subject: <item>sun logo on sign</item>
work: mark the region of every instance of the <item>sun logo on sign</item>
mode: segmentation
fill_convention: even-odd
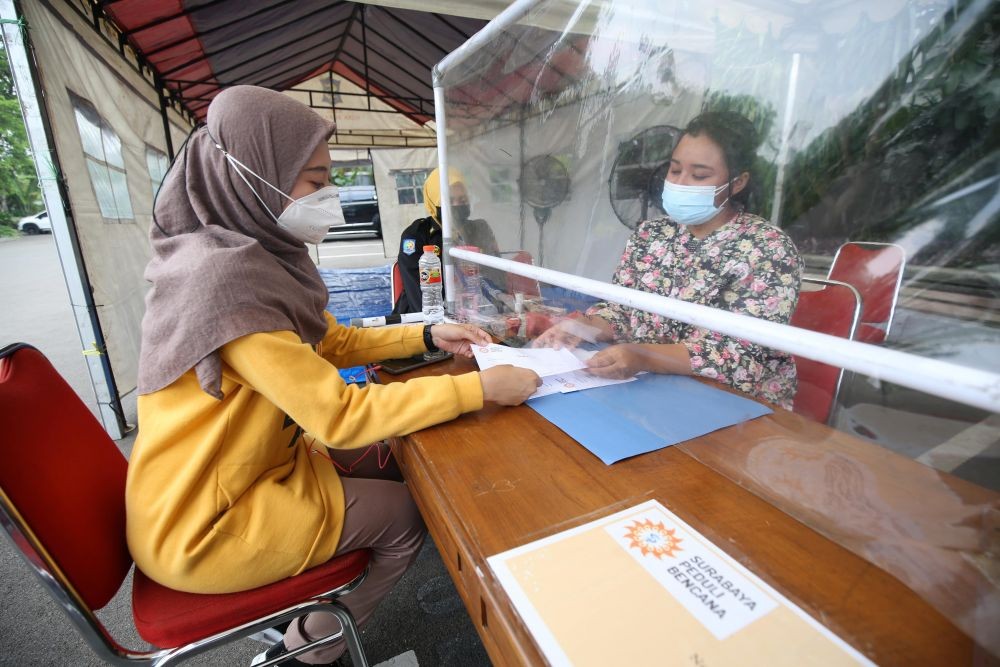
[[[630,540],[629,548],[638,548],[643,556],[651,555],[659,559],[665,556],[675,557],[677,551],[683,551],[679,545],[682,539],[675,536],[675,529],[667,529],[662,522],[653,523],[650,519],[641,522],[637,520],[633,521],[625,536]]]

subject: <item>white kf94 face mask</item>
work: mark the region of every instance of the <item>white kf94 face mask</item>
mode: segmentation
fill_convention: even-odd
[[[215,144],[233,166],[237,173],[280,227],[284,228],[297,239],[306,243],[318,244],[323,241],[330,227],[346,225],[346,223],[340,202],[338,189],[331,185],[297,199],[290,197],[237,160],[220,146]],[[291,202],[279,216],[275,217],[257,192],[242,173],[244,169],[272,189]]]
[[[340,201],[338,188],[331,185],[291,202],[276,220],[277,224],[285,229],[298,239],[308,243],[317,244],[323,241],[331,226],[341,226],[346,224]]]

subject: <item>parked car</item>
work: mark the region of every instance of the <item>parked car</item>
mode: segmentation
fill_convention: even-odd
[[[51,233],[51,225],[47,211],[42,211],[34,215],[21,218],[18,223],[18,230],[23,233],[29,235],[35,235],[43,233]]]
[[[341,206],[345,217],[346,225],[331,227],[326,236],[326,240],[369,238],[380,239],[382,235],[376,190],[374,185],[341,186],[339,190]]]

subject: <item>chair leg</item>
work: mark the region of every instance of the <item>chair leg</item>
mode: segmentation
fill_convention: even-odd
[[[335,642],[343,637],[355,667],[370,667],[360,641],[360,631],[350,611],[340,601],[333,600],[325,603],[320,612],[333,614],[341,623],[341,631],[322,637],[290,650],[282,656],[282,660],[300,655]],[[281,663],[260,663],[259,667],[266,667],[271,664],[279,664]],[[302,622],[305,617],[301,617],[297,622]]]
[[[351,613],[343,604],[338,601],[333,601],[331,605],[331,611],[341,622],[343,636],[355,667],[368,667],[368,662],[360,641],[360,632]]]

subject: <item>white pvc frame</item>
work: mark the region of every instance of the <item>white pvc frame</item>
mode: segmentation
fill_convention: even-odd
[[[452,247],[450,206],[442,205],[445,282],[448,294],[454,294],[452,258],[469,261],[579,292],[748,340],[755,343],[846,369],[993,412],[1000,412],[1000,374],[853,341],[640,291],[582,277]],[[529,13],[541,0],[517,0],[466,42],[439,62],[433,72],[434,92],[442,202],[449,202],[446,110],[442,81],[445,73],[465,60],[481,46]],[[453,302],[448,301],[449,312],[453,312]]]
[[[993,373],[807,330],[607,283],[570,274],[456,248],[451,248],[448,253],[454,258],[506,271],[677,320],[849,370],[994,412],[1000,412],[1000,375]]]
[[[435,122],[437,137],[442,218],[442,240],[443,248],[442,257],[446,302],[446,310],[450,313],[454,313],[454,301],[452,296],[455,292],[454,268],[448,250],[453,246],[448,168],[446,118],[444,90],[441,83],[444,73],[466,59],[480,47],[502,31],[528,14],[542,0],[516,0],[479,31],[447,56],[435,66],[432,73],[435,110]]]

